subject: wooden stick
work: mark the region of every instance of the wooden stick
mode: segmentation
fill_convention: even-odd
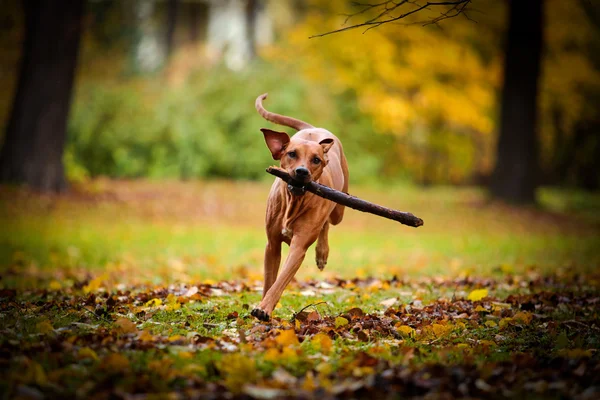
[[[278,167],[273,166],[266,169],[267,172],[281,179],[290,185],[304,189],[321,197],[356,210],[373,214],[399,222],[412,227],[418,227],[423,225],[423,220],[410,213],[387,208],[339,191],[313,181],[304,184],[295,180],[284,170]]]

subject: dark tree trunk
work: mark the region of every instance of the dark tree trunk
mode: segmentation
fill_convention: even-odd
[[[82,29],[83,0],[65,0],[59,3],[52,0],[28,0],[23,2],[25,14],[25,36],[18,83],[12,110],[7,127],[4,145],[0,154],[0,178],[1,182],[22,183],[43,191],[60,191],[67,187],[62,159],[66,136],[67,119],[71,101],[79,43]]]
[[[497,150],[497,160],[495,170],[492,177],[491,192],[496,198],[515,203],[535,203],[535,191],[537,184],[538,162],[538,148],[536,130],[538,82],[543,41],[542,37],[543,19],[543,0],[530,0],[524,1],[510,0],[509,24],[506,47],[500,121],[500,132]]]
[[[193,43],[198,43],[200,35],[199,34],[199,21],[200,17],[201,5],[196,2],[192,2],[189,6],[189,40]]]
[[[168,0],[167,5],[167,21],[166,44],[166,49],[167,57],[170,57],[174,49],[175,32],[177,19],[177,14],[179,6],[179,0]]]

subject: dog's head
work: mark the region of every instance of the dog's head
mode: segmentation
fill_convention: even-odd
[[[264,128],[262,130],[268,148],[271,152],[273,159],[280,160],[281,165],[295,180],[305,183],[316,180],[321,176],[323,169],[328,164],[327,153],[334,144],[333,138],[326,138],[318,142],[295,138],[290,138],[287,133],[275,131]]]

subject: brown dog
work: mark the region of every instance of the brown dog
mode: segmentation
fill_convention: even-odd
[[[277,178],[271,188],[267,203],[266,218],[267,245],[265,249],[263,298],[258,307],[252,311],[252,315],[261,320],[268,321],[285,288],[293,278],[304,259],[307,249],[318,239],[316,250],[316,263],[321,270],[325,267],[329,253],[328,238],[329,224],[337,225],[342,221],[344,210],[343,206],[289,185]],[[307,123],[293,118],[272,113],[264,109],[262,102],[268,95],[264,94],[256,99],[255,106],[260,115],[268,121],[299,130],[291,139],[285,132],[262,129],[267,146],[275,160],[281,160],[281,167],[297,180],[305,182],[315,181],[344,192],[348,191],[348,168],[341,143],[337,137],[325,129],[314,127]],[[281,245],[283,241],[291,247],[282,271],[278,276],[281,258]]]

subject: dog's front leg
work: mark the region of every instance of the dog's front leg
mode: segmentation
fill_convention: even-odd
[[[281,240],[273,239],[269,239],[265,249],[264,266],[264,276],[263,299],[268,291],[276,280],[281,260]]]
[[[284,290],[291,281],[295,275],[303,261],[308,248],[317,238],[307,238],[295,235],[291,240],[289,253],[285,261],[283,269],[273,284],[263,297],[261,302],[258,307],[253,310],[251,314],[257,318],[264,321],[268,321],[273,310],[281,297]]]

